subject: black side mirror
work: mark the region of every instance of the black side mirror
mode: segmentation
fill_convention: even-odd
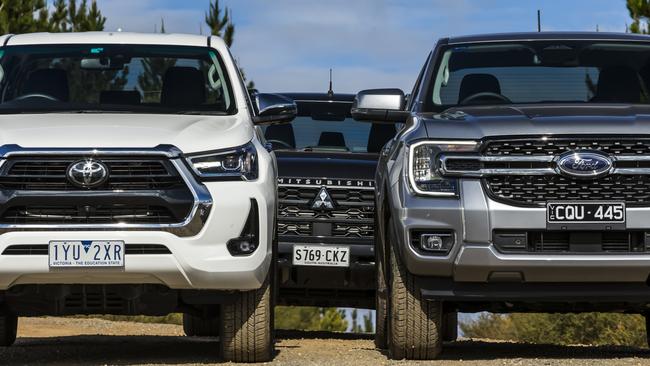
[[[253,97],[255,104],[257,114],[252,121],[256,124],[275,124],[291,122],[297,115],[297,105],[293,100],[277,94],[255,93]]]
[[[403,91],[399,89],[372,89],[362,91],[357,94],[351,109],[351,113],[354,119],[359,121],[382,122],[404,123],[410,114],[409,112],[404,110],[406,103],[406,99]]]

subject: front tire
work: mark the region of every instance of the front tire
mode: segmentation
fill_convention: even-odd
[[[644,315],[645,319],[646,329],[646,338],[648,346],[650,347],[650,313],[645,313]]]
[[[390,251],[391,289],[389,309],[389,357],[393,359],[402,359],[425,360],[435,359],[440,353],[442,349],[442,303],[438,301],[428,301],[422,298],[420,288],[413,277],[406,269],[395,252],[393,243],[397,243],[392,223],[389,221],[389,236],[391,243],[387,243],[386,247]]]
[[[236,362],[266,362],[271,360],[273,356],[273,341],[271,291],[270,281],[272,266],[261,288],[256,290],[238,292],[234,296],[234,301],[221,305],[221,340],[222,354],[225,361]]]
[[[14,344],[16,340],[17,332],[18,316],[6,313],[0,316],[0,347],[8,347]]]
[[[375,341],[375,347],[378,349],[386,349],[388,344],[387,325],[388,321],[387,308],[388,307],[387,302],[388,291],[385,280],[383,260],[378,256],[376,260],[377,262],[377,288],[375,297],[376,301],[376,318]],[[377,250],[376,253],[380,253]]]

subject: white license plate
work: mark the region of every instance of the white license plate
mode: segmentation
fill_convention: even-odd
[[[294,245],[293,250],[293,265],[312,266],[345,267],[349,267],[350,262],[349,259],[350,247],[334,246],[306,245]]]
[[[626,221],[626,210],[624,202],[551,202],[547,203],[547,223],[593,223],[608,224],[613,223],[624,224]]]
[[[124,263],[125,245],[123,241],[51,241],[49,244],[49,267],[123,267]]]

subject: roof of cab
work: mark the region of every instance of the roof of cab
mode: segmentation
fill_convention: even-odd
[[[489,34],[471,35],[448,38],[448,44],[474,43],[491,42],[515,41],[554,40],[584,40],[607,41],[635,41],[650,42],[650,36],[646,35],[626,33],[592,32],[525,32],[521,33],[501,33]]]
[[[0,41],[3,46],[27,45],[54,44],[130,44],[196,46],[208,46],[208,37],[199,35],[183,34],[139,33],[125,32],[78,32],[74,33],[33,33],[1,36]]]

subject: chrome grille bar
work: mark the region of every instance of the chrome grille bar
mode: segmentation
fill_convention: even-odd
[[[491,156],[469,155],[441,155],[439,158],[439,173],[444,176],[455,177],[462,177],[479,178],[489,176],[507,175],[518,176],[543,175],[555,175],[559,174],[554,165],[557,158],[553,156]],[[530,163],[547,163],[548,167],[530,168],[485,168],[481,167],[478,169],[453,169],[448,166],[449,161],[454,161],[459,160],[474,161],[482,165],[486,163],[511,163],[515,164]],[[617,162],[650,162],[650,156],[612,156],[614,167],[609,175],[650,175],[650,166],[646,167],[628,167],[622,168],[616,167]]]

